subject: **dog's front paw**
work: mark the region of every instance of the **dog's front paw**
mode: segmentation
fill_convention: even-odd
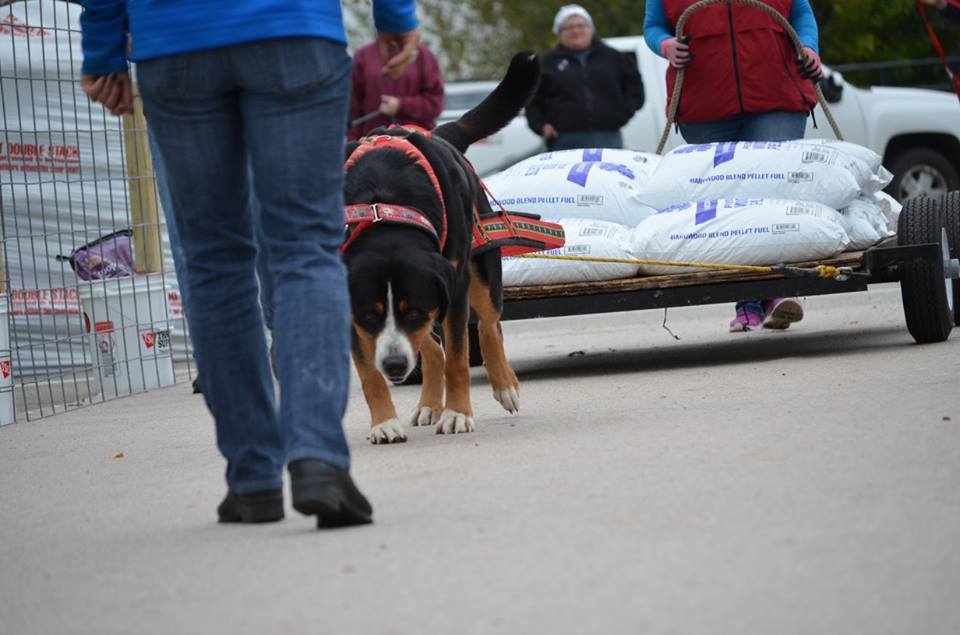
[[[432,413],[440,411],[439,408],[436,409],[429,406],[419,406],[412,411],[408,419],[408,424],[414,427],[431,425],[435,420]]]
[[[445,408],[436,424],[436,434],[455,434],[471,432],[475,430],[473,417],[468,415],[451,410]]]
[[[500,389],[494,389],[493,392],[494,397],[502,406],[506,410],[512,414],[518,413],[519,409],[519,390],[518,386],[509,386],[511,387]]]
[[[367,437],[370,442],[374,444],[380,444],[401,443],[407,440],[403,424],[398,418],[393,418],[372,427]]]

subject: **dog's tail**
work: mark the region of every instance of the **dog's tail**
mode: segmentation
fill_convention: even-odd
[[[503,128],[516,116],[534,94],[540,75],[540,67],[538,57],[533,52],[520,52],[513,57],[505,76],[497,86],[482,102],[462,116],[459,120],[443,124],[434,130],[432,134],[449,142],[462,153],[473,143],[489,136]]]

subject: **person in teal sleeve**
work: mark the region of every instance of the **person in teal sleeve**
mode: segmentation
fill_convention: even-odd
[[[807,117],[818,102],[811,80],[818,81],[823,74],[818,55],[818,26],[808,0],[764,0],[766,4],[781,14],[795,30],[805,50],[800,58],[779,22],[762,10],[747,5],[727,3],[710,5],[693,12],[686,21],[682,39],[676,37],[676,26],[680,17],[697,0],[647,0],[644,26],[644,39],[652,51],[670,61],[667,73],[668,104],[671,98],[678,69],[684,68],[684,83],[676,119],[681,134],[686,142],[697,144],[734,141],[780,141],[804,137]],[[738,301],[729,329],[734,333],[762,328],[785,329],[804,317],[801,302],[793,297]]]
[[[165,172],[174,220],[187,270],[186,310],[205,399],[215,421],[218,447],[226,460],[227,495],[217,509],[220,522],[265,522],[283,519],[282,470],[288,466],[294,509],[317,518],[318,526],[341,526],[372,522],[372,507],[349,476],[350,456],[342,425],[349,384],[350,314],[345,270],[338,251],[343,237],[342,180],[351,70],[339,0],[85,0],[81,20],[84,57],[81,84],[88,95],[117,115],[130,110],[132,101],[126,46],[129,31],[142,104]],[[413,0],[374,0],[373,10],[385,75],[399,75],[414,58],[419,38]],[[255,222],[262,234],[274,287],[273,333],[282,400],[276,404],[255,274]],[[258,217],[251,212],[251,195],[262,210]]]

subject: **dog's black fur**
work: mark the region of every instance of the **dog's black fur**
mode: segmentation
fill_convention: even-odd
[[[371,442],[404,441],[403,425],[397,417],[384,378],[400,382],[413,370],[417,354],[423,357],[423,386],[420,402],[411,419],[412,426],[437,422],[437,432],[466,432],[473,429],[466,336],[471,302],[480,319],[481,345],[495,397],[510,413],[518,411],[519,384],[505,357],[499,319],[502,302],[500,250],[492,249],[475,258],[471,253],[474,205],[482,216],[491,210],[476,173],[462,155],[471,144],[495,133],[517,115],[535,91],[539,75],[539,61],[531,52],[515,55],[503,80],[486,99],[458,120],[440,126],[430,135],[383,127],[369,134],[403,136],[423,154],[436,175],[442,200],[425,170],[411,156],[392,146],[374,147],[348,163],[344,191],[346,204],[391,204],[418,209],[442,236],[446,206],[446,241],[441,252],[435,239],[422,229],[402,224],[380,223],[364,231],[345,249],[353,315],[353,353],[372,418]],[[443,323],[444,353],[432,339],[433,323]],[[349,157],[359,144],[353,143],[346,148]],[[402,355],[388,352],[402,349]]]
[[[393,283],[395,304],[405,298],[414,312],[412,316],[398,313],[398,317],[412,330],[422,327],[432,311],[437,311],[437,320],[452,319],[456,324],[465,323],[468,317],[467,293],[470,279],[470,248],[473,224],[472,208],[475,203],[482,215],[491,209],[475,174],[462,155],[470,144],[496,133],[515,117],[533,94],[539,74],[539,61],[531,53],[520,53],[514,57],[503,80],[488,97],[458,120],[439,126],[430,137],[415,133],[408,136],[409,141],[421,151],[436,173],[446,204],[448,234],[442,256],[430,235],[416,228],[393,224],[384,224],[359,236],[344,254],[349,273],[352,308],[356,325],[374,336],[383,327],[382,316],[371,309],[376,302],[386,302],[387,282]],[[443,228],[441,201],[426,174],[407,156],[395,150],[383,149],[366,153],[346,172],[344,193],[346,204],[392,203],[411,206],[425,214],[440,235]],[[502,302],[500,251],[492,250],[473,260],[475,269],[490,288],[492,298],[499,310]],[[407,134],[402,131],[380,128],[369,134]],[[358,145],[355,141],[346,148],[348,157]],[[465,343],[459,338],[453,344],[458,351]]]

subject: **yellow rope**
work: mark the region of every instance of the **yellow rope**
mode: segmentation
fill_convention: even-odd
[[[668,261],[644,259],[592,257],[580,256],[556,255],[537,253],[520,254],[514,257],[539,259],[605,263],[611,264],[646,265],[651,265],[671,267],[692,267],[704,269],[743,271],[766,273],[780,273],[783,269],[770,266],[741,265],[720,263],[688,262]],[[811,268],[790,267],[789,269],[800,271],[816,271],[821,278],[836,278],[842,273],[838,268],[828,265],[818,265]]]

